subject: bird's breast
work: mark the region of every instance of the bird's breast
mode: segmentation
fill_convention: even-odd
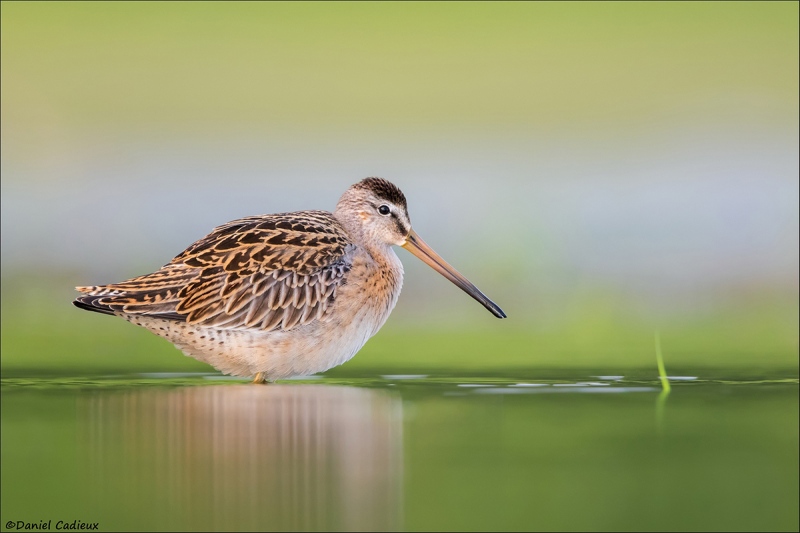
[[[403,265],[393,250],[389,249],[378,258],[364,251],[355,254],[351,269],[337,293],[334,314],[354,323],[341,325],[359,326],[368,338],[375,334],[388,318],[397,301],[402,287],[403,277]]]

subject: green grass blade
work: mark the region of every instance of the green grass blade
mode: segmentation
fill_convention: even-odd
[[[667,394],[671,389],[671,387],[665,369],[662,353],[660,339],[659,331],[655,331],[655,344],[656,354],[658,369],[663,391]]]

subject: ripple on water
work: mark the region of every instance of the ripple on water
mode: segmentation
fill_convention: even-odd
[[[649,392],[661,390],[656,387],[607,387],[585,386],[575,386],[558,388],[554,387],[497,387],[476,389],[474,393],[485,394],[494,394],[498,395],[513,394],[552,393],[618,393]]]
[[[171,379],[178,378],[201,377],[216,376],[219,374],[213,373],[183,372],[151,372],[149,373],[146,372],[134,374],[137,376],[148,379]],[[113,376],[106,376],[104,377],[114,378],[127,377],[123,375],[117,375]]]
[[[564,383],[554,384],[555,387],[572,387],[603,386],[609,386],[609,383],[599,382],[577,382],[575,383]]]
[[[246,382],[250,381],[250,378],[245,378],[237,376],[219,375],[204,375],[202,379],[213,381],[233,381]]]
[[[649,379],[626,379],[622,376],[591,376],[575,379],[551,377],[540,379],[510,375],[500,376],[460,376],[454,372],[450,374],[435,375],[421,374],[392,374],[351,377],[320,375],[305,376],[281,381],[300,387],[307,383],[402,390],[414,390],[416,394],[426,391],[430,394],[454,396],[450,392],[469,395],[484,394],[585,393],[620,393],[662,391],[661,381],[656,377]],[[117,388],[173,386],[222,385],[236,383],[247,384],[251,379],[206,372],[141,372],[137,373],[96,376],[2,377],[3,387],[50,388]],[[679,387],[700,384],[707,386],[722,385],[741,385],[798,383],[798,378],[733,380],[729,379],[717,379],[707,376],[669,376],[669,380]]]

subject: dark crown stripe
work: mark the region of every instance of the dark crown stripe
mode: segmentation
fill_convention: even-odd
[[[377,197],[388,201],[407,210],[407,205],[405,196],[399,188],[390,182],[384,179],[376,177],[368,177],[356,184],[354,188],[369,190],[374,193]]]

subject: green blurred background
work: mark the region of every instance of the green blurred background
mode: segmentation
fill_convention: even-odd
[[[510,318],[501,322],[403,250],[407,279],[398,307],[379,335],[339,373],[381,369],[478,372],[555,367],[614,368],[653,366],[653,332],[660,329],[668,368],[797,369],[798,358],[798,4],[794,2],[502,3],[2,2],[2,375],[99,373],[208,369],[149,333],[121,321],[72,308],[73,286],[117,281],[154,270],[217,224],[242,216],[300,209],[331,209],[348,185],[370,174],[389,178],[405,191],[416,231],[504,308]]]

